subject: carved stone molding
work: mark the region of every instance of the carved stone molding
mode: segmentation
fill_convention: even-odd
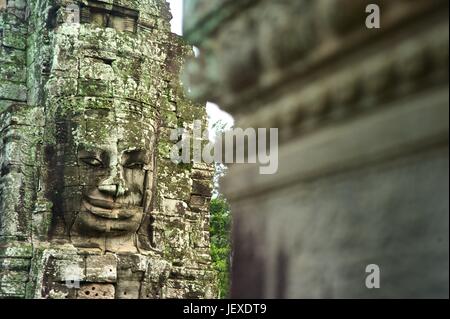
[[[192,34],[193,30],[199,32],[224,15],[228,15],[227,9],[219,10],[208,19],[208,14],[201,10],[197,11],[189,10],[190,6],[202,8],[202,1],[196,1],[189,5],[187,12],[195,16],[204,16],[204,21],[194,26],[186,26],[187,38],[200,49],[200,57],[188,65],[186,77],[191,87],[191,95],[196,98],[213,100],[231,112],[242,109],[239,105],[253,103],[267,95],[273,95],[282,84],[313,74],[318,66],[332,65],[348,52],[365,46],[368,42],[374,42],[385,34],[394,33],[402,27],[406,28],[415,21],[416,17],[427,12],[443,12],[448,5],[447,1],[380,1],[383,8],[382,22],[383,28],[369,31],[365,26],[365,6],[371,1],[255,1],[256,4],[241,14],[229,19],[211,32],[199,38]],[[228,1],[221,3],[225,8]]]

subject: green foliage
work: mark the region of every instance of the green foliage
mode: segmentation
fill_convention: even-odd
[[[229,295],[229,290],[230,282],[229,278],[231,245],[230,244],[231,215],[229,206],[226,200],[221,196],[212,199],[210,208],[211,214],[211,226],[210,230],[211,234],[211,253],[214,267],[218,273],[219,280],[220,298],[227,298]]]

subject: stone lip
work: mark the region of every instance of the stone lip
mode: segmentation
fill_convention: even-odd
[[[103,218],[116,220],[121,219],[130,219],[134,214],[132,210],[139,207],[123,205],[119,203],[115,202],[89,198],[85,197],[83,201],[86,209],[93,214]]]

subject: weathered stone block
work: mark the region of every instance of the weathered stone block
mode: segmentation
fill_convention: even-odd
[[[139,282],[133,281],[120,280],[117,284],[116,292],[115,297],[117,299],[139,299],[140,295],[140,286],[141,284]]]
[[[113,97],[113,89],[114,85],[108,82],[97,80],[80,80],[78,83],[78,89],[77,94],[81,96],[107,97]]]
[[[176,200],[170,199],[165,199],[165,197],[162,201],[162,212],[167,215],[172,216],[178,216],[183,217],[187,209],[187,204],[183,201]]]
[[[193,182],[192,190],[192,194],[205,196],[209,196],[211,194],[212,190],[212,184],[210,180],[200,180],[194,179]]]
[[[1,282],[0,285],[0,298],[24,298],[25,296],[26,287],[26,283],[20,282]]]
[[[115,287],[111,284],[83,284],[80,288],[78,292],[77,297],[79,299],[114,299],[115,297]]]
[[[11,63],[15,64],[19,66],[24,64],[26,60],[26,51],[0,46],[0,62],[5,63]]]
[[[89,79],[105,81],[113,81],[115,76],[113,68],[108,60],[107,61],[90,57],[86,57],[81,60],[80,65],[80,72],[79,76],[85,79]]]
[[[48,266],[50,267],[48,270],[50,276],[56,281],[62,282],[71,281],[86,281],[86,260],[81,256],[75,255],[73,256],[65,256],[71,259],[52,259],[51,265]]]
[[[9,257],[5,258],[0,258],[0,266],[2,270],[7,271],[9,270],[20,271],[28,272],[31,263],[30,259],[26,258],[14,258]]]
[[[33,253],[32,246],[32,245],[28,243],[24,243],[5,240],[0,242],[0,258],[31,258]]]
[[[47,89],[49,94],[56,97],[67,96],[73,96],[77,94],[78,82],[76,79],[72,78],[52,78],[47,81],[46,86]]]
[[[3,40],[2,42],[3,46],[11,48],[20,50],[24,50],[26,47],[26,38],[22,36],[22,34],[16,31],[10,30],[4,30],[3,35]]]
[[[210,169],[195,169],[195,167],[192,171],[192,176],[194,179],[203,180],[208,180],[210,181],[213,177],[215,172]]]
[[[9,63],[2,63],[2,68],[0,68],[0,79],[1,79],[13,82],[25,82],[26,80],[26,72],[24,67],[20,65]]]
[[[196,208],[200,208],[204,207],[207,202],[205,197],[204,196],[192,195],[190,200],[189,204],[192,209],[192,207]]]
[[[27,97],[27,90],[25,85],[21,84],[17,84],[12,82],[0,81],[0,99],[7,99],[17,101],[26,101]]]
[[[93,282],[97,283],[102,282],[116,282],[117,278],[117,257],[112,254],[108,254],[103,256],[86,256],[86,276],[85,280],[89,282]]]

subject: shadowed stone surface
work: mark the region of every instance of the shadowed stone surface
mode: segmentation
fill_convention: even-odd
[[[200,54],[185,67],[192,97],[217,103],[235,118],[235,127],[280,128],[279,169],[275,175],[260,175],[257,165],[231,165],[222,186],[233,213],[233,255],[232,298],[449,298],[449,275],[448,82],[448,0],[379,1],[360,0],[258,0],[236,1],[185,0],[185,35],[188,41],[199,48]],[[379,4],[381,12],[381,29],[367,29],[365,7],[372,3]],[[368,264],[378,264],[381,272],[381,289],[366,289],[366,269]]]

